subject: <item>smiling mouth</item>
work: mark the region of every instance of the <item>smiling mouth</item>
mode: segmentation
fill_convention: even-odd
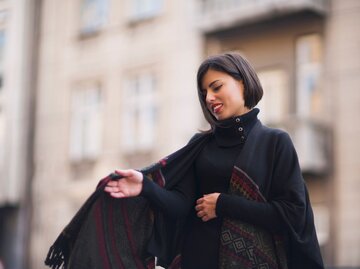
[[[223,104],[216,104],[211,107],[214,114],[215,113],[216,114],[220,112],[220,111],[223,106]]]

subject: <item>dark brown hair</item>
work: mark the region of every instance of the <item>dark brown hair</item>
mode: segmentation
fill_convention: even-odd
[[[250,109],[257,105],[257,104],[261,99],[263,95],[263,89],[256,73],[254,69],[246,59],[238,53],[232,52],[211,56],[202,62],[198,69],[197,76],[197,83],[198,95],[202,110],[205,118],[211,126],[212,131],[217,124],[217,121],[207,108],[205,99],[206,99],[202,91],[202,81],[204,76],[209,69],[226,73],[237,80],[242,80],[244,85],[244,96],[245,106]]]

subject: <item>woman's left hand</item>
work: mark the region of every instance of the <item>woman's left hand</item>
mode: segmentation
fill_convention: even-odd
[[[220,194],[221,193],[210,193],[212,194],[207,194],[205,195],[201,198],[197,200],[197,206],[196,204],[195,209],[197,212],[197,216],[203,220],[204,222],[208,221],[217,217],[216,214],[216,206],[217,200]]]

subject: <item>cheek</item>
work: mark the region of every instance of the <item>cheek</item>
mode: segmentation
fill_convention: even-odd
[[[239,102],[244,103],[245,103],[244,93],[243,89],[240,89],[238,92],[238,98]]]
[[[240,107],[244,107],[245,103],[245,101],[242,95],[241,94],[237,94],[233,96],[231,97],[233,98],[229,98],[228,101],[228,102],[232,102],[231,103],[234,107],[235,108]]]

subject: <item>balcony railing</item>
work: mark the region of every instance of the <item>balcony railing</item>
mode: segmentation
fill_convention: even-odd
[[[199,0],[198,5],[199,17],[198,26],[205,31],[214,31],[255,21],[257,21],[272,17],[304,11],[311,11],[322,15],[326,13],[328,0]]]

